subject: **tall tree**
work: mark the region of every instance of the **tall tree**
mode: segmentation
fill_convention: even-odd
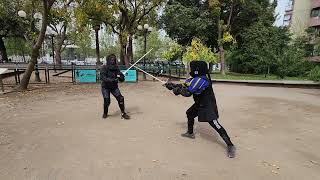
[[[76,49],[76,53],[82,58],[84,59],[90,56],[92,56],[94,55],[94,51],[91,46],[92,42],[92,37],[93,39],[91,32],[92,27],[88,25],[84,25],[86,26],[78,26],[76,29],[76,31],[72,31],[69,35],[68,39],[78,46],[79,48]]]
[[[202,3],[198,0],[170,0],[165,7],[163,14],[161,17],[161,26],[171,38],[177,41],[181,45],[185,46],[189,45],[194,37],[198,38],[209,46],[213,46],[216,47],[216,39],[217,33],[211,30],[216,28],[216,22],[212,20],[214,17],[209,11],[207,3]]]
[[[212,12],[216,18],[217,20],[218,40],[217,38],[219,52],[219,56],[221,65],[221,74],[225,76],[225,63],[224,44],[227,43],[232,42],[233,38],[230,33],[231,27],[231,20],[233,16],[234,7],[237,0],[209,0],[209,6]],[[238,1],[242,2],[245,0],[240,0]],[[227,11],[228,15],[225,15]]]
[[[105,0],[96,1],[92,0],[78,0],[79,3],[82,10],[86,16],[82,16],[92,20],[98,21],[102,21],[111,31],[118,35],[120,44],[120,48],[121,52],[120,55],[121,63],[129,66],[129,56],[127,51],[128,41],[131,42],[133,36],[136,32],[137,26],[145,20],[164,0],[150,0],[146,1],[142,0],[121,0],[117,1]],[[129,47],[129,52],[131,49]]]
[[[232,61],[230,62],[231,70],[240,72],[264,74],[275,73],[279,59],[283,55],[284,51],[288,46],[290,40],[287,29],[278,28],[273,26],[273,22],[262,18],[260,20],[249,27],[241,34],[243,41],[240,46],[235,49],[231,57]]]
[[[209,47],[217,49],[220,51],[220,61],[224,63],[224,52],[225,48],[229,49],[234,42],[241,44],[243,41],[242,37],[240,36],[247,27],[258,21],[259,17],[269,15],[272,10],[271,17],[273,17],[273,10],[270,6],[269,0],[208,0],[204,1],[196,0],[169,0],[169,1],[165,8],[163,15],[161,19],[162,25],[170,37],[176,40],[180,44],[185,46],[189,44],[195,36],[198,38]]]
[[[55,0],[42,0],[41,6],[42,10],[42,20],[40,32],[37,35],[36,41],[35,42],[32,47],[31,58],[31,59],[28,64],[27,68],[24,74],[20,84],[18,88],[20,90],[26,90],[29,84],[30,78],[33,71],[36,63],[39,56],[39,51],[44,40],[45,36],[45,35],[49,21],[48,20],[50,12],[50,10],[52,6],[55,2]]]
[[[100,49],[99,36],[99,32],[101,28],[101,25],[99,23],[95,23],[95,25],[93,27],[95,33],[95,37],[96,51],[96,56],[97,58],[96,63],[97,65],[101,64],[100,57]]]
[[[95,1],[91,0],[86,1],[82,0],[77,0],[78,6],[76,12],[77,21],[80,28],[84,26],[91,26],[91,27],[94,31],[95,45],[95,49],[97,61],[96,62],[97,64],[101,64],[100,57],[100,47],[99,36],[99,32],[102,26],[103,22],[102,20],[106,18],[115,18],[111,16],[114,11],[112,9],[111,2],[106,0]]]
[[[69,6],[72,4],[73,0],[57,0],[54,7],[53,6],[50,12],[50,22],[49,26],[52,31],[54,32],[55,36],[55,49],[54,47],[55,53],[55,63],[60,66],[61,66],[61,55],[64,48],[65,47],[62,46],[66,44],[67,34],[68,29],[70,32],[70,28],[72,21],[72,8]]]
[[[104,32],[103,30],[103,35],[101,37],[101,55],[104,56],[104,57],[109,55],[110,54],[116,54],[116,55],[120,54],[120,47],[118,41],[118,40],[115,35],[115,34],[106,30]]]

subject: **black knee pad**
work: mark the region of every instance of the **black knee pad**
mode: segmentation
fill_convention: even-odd
[[[116,98],[119,104],[124,104],[124,97],[123,96],[119,96]]]

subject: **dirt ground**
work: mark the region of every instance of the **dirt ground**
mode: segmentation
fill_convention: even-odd
[[[207,180],[211,179],[228,180],[320,180],[320,156],[318,152],[320,148],[320,91],[311,89],[295,89],[230,85],[218,84],[214,86],[221,116],[220,122],[228,131],[237,148],[237,156],[234,160],[226,157],[225,146],[221,139],[210,127],[207,123],[195,123],[196,140],[182,138],[179,134],[186,130],[186,122],[185,111],[192,103],[192,98],[176,97],[156,82],[141,82],[137,84],[125,84],[121,85],[122,92],[125,97],[127,109],[132,117],[129,121],[121,120],[116,102],[113,97],[110,109],[110,117],[104,121],[101,117],[102,113],[102,101],[99,85],[72,85],[66,84],[43,87],[23,93],[12,93],[0,96],[0,180],[142,180],[166,180],[170,179]]]

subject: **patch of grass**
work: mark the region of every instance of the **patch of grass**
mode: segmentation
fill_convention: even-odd
[[[269,75],[266,77],[263,75],[245,74],[233,73],[229,72],[224,76],[219,73],[220,72],[215,72],[211,74],[211,75],[213,79],[220,79],[237,80],[300,80],[300,81],[304,80],[308,80],[308,77],[285,77],[284,79],[280,79],[280,78],[274,75]]]

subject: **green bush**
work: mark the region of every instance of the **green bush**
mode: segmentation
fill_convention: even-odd
[[[310,80],[316,81],[320,81],[320,66],[316,66],[315,68],[311,70],[309,78],[310,78]]]

